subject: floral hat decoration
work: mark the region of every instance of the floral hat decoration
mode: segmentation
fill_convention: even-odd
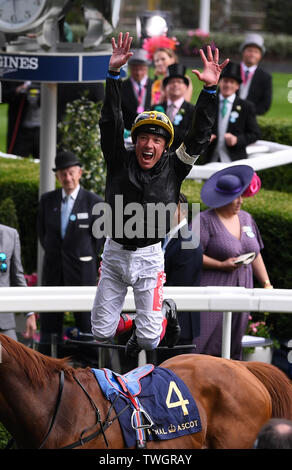
[[[259,177],[256,172],[254,172],[253,177],[249,185],[242,195],[244,197],[251,197],[258,193],[261,187],[261,181]]]
[[[149,60],[153,60],[153,56],[156,50],[160,48],[165,48],[173,50],[175,50],[178,43],[177,44],[177,40],[175,37],[171,38],[170,38],[165,35],[161,35],[163,36],[155,36],[148,38],[144,39],[143,43],[142,48],[147,51]]]

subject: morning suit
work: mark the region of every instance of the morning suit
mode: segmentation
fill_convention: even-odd
[[[62,190],[60,189],[43,194],[40,200],[38,216],[38,231],[40,242],[44,250],[44,257],[42,279],[43,285],[51,286],[62,285],[95,285],[97,280],[97,267],[98,255],[103,243],[103,239],[96,239],[92,234],[92,225],[96,217],[92,216],[92,209],[95,204],[103,200],[97,195],[80,187],[77,198],[74,204],[70,217],[64,240],[61,237],[61,212]]]
[[[21,250],[18,232],[13,228],[0,224],[0,253],[5,253],[6,257],[7,268],[7,272],[0,272],[0,287],[26,287],[27,285],[24,274],[21,258]],[[15,318],[13,313],[0,314],[0,330],[15,330]]]
[[[40,242],[44,250],[42,281],[43,286],[83,286],[97,284],[98,262],[98,255],[105,240],[95,238],[92,233],[92,226],[96,217],[92,213],[93,206],[103,200],[99,196],[80,187],[78,194],[73,206],[64,238],[61,237],[61,212],[62,188],[42,194],[39,205],[38,218],[38,233]],[[62,331],[63,315],[41,314],[41,343],[43,334],[49,334],[57,331],[61,335]],[[76,326],[83,332],[91,332],[90,313],[85,311],[75,315]],[[40,352],[44,351],[40,346]]]
[[[254,104],[255,108],[256,115],[262,115],[268,111],[271,105],[272,99],[272,77],[268,72],[261,68],[257,67],[251,79],[251,81],[246,99]]]
[[[195,106],[189,102],[185,101],[184,100],[174,119],[172,123],[174,130],[174,140],[170,150],[176,150],[180,146],[183,141],[186,134],[191,126],[193,115],[194,117]],[[159,110],[164,111],[167,115],[167,103],[165,102],[159,105]],[[161,105],[163,108],[163,110],[161,110]]]
[[[139,112],[137,109],[139,104],[138,103],[138,99],[132,84],[131,78],[127,78],[122,82],[121,91],[121,96],[122,110],[124,122],[125,129],[130,130],[135,119]],[[151,109],[151,92],[153,80],[147,78],[146,84],[144,88],[144,94],[145,92],[143,108],[146,111]]]
[[[246,100],[242,100],[237,95],[233,103],[227,127],[226,132],[237,136],[238,140],[237,144],[234,146],[229,146],[225,145],[225,150],[231,161],[234,161],[247,158],[246,146],[254,142],[260,138],[260,129],[257,122],[253,103]],[[219,121],[218,117],[220,111],[219,100],[218,98],[217,114],[212,131],[217,137],[209,144],[206,155],[202,163],[208,163],[212,161],[213,154],[216,148],[220,136]]]

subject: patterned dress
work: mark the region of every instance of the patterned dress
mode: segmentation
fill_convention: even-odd
[[[214,209],[209,209],[200,213],[200,233],[202,249],[204,254],[212,258],[223,261],[231,257],[236,257],[243,254],[254,251],[256,255],[263,249],[264,245],[257,226],[251,215],[245,211],[241,210],[238,214],[241,228],[241,234],[240,239],[231,234],[221,221]],[[214,312],[201,312],[200,316],[201,334],[196,340],[196,352],[206,354],[217,356],[221,356],[222,336],[222,313]],[[203,269],[201,277],[201,286],[239,286],[249,288],[253,288],[253,277],[252,264],[240,266],[238,269],[230,272],[218,270],[207,269]],[[232,320],[231,357],[240,360],[242,351],[241,344],[241,339],[245,332],[248,321],[248,312],[233,313]]]

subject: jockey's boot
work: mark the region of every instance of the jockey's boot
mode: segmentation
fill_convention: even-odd
[[[128,356],[136,358],[140,352],[142,350],[138,344],[138,342],[136,334],[136,329],[134,321],[133,322],[133,332],[126,344],[125,351],[125,355]]]
[[[164,338],[163,339],[163,343],[170,348],[171,348],[177,344],[179,340],[181,332],[181,328],[179,324],[177,313],[177,308],[175,302],[171,299],[164,299],[162,307],[162,312],[167,321],[167,324]]]

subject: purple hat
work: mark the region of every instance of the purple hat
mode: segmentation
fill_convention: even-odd
[[[201,189],[201,198],[204,204],[211,208],[217,208],[225,206],[241,195],[242,195],[249,185],[253,177],[254,173],[253,168],[247,165],[236,165],[234,166],[230,166],[213,174],[206,182]]]

